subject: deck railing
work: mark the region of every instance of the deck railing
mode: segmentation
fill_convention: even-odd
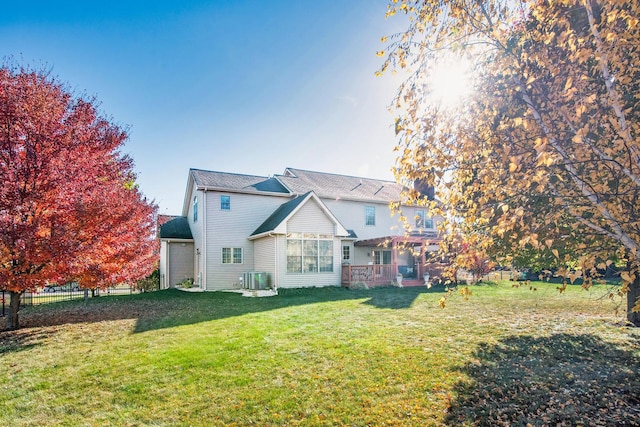
[[[353,283],[364,283],[370,286],[376,286],[389,284],[394,281],[397,271],[397,265],[393,264],[387,264],[383,265],[379,264],[370,264],[366,265],[342,265],[342,284],[347,285]]]
[[[369,264],[365,265],[342,265],[342,277],[341,279],[342,285],[347,286],[354,283],[364,283],[368,286],[374,286],[387,285],[393,283],[399,270],[398,265],[394,264],[387,264],[383,265],[377,264]],[[418,268],[416,272],[406,280],[422,281],[424,273],[429,273],[431,281],[442,277],[444,270],[447,266],[446,264],[436,263],[429,263]]]

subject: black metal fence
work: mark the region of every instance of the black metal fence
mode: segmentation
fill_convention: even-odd
[[[52,290],[40,290],[36,292],[24,292],[21,299],[21,305],[26,306],[32,306],[38,304],[75,300],[80,300],[102,296],[123,295],[132,295],[140,292],[137,288],[125,287],[118,286],[109,288],[105,290],[77,290],[67,289],[51,291]],[[5,317],[8,312],[8,306],[10,302],[10,292],[1,289],[0,294],[0,301],[1,307],[0,312],[0,316]]]

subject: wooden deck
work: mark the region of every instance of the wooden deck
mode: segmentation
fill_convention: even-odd
[[[365,284],[369,287],[384,286],[395,284],[396,278],[398,271],[398,265],[394,264],[369,264],[365,265],[342,265],[342,273],[341,282],[343,286],[349,286],[356,283],[361,283]],[[434,263],[423,266],[420,270],[428,272],[430,276],[430,281],[440,277],[444,268],[443,264],[437,264]],[[417,277],[403,277],[402,284],[403,287],[424,286],[425,282],[421,274],[417,274]]]
[[[353,283],[363,283],[370,287],[387,285],[391,284],[395,280],[397,269],[396,265],[369,264],[367,265],[342,265],[342,286],[348,286]]]

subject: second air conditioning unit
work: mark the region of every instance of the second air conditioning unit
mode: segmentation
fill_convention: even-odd
[[[243,275],[243,287],[246,289],[256,290],[267,289],[267,272],[244,272]]]

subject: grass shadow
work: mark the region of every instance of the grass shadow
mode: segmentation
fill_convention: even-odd
[[[475,353],[478,362],[466,366],[461,369],[471,381],[456,385],[457,399],[453,401],[446,419],[447,425],[498,425],[539,426],[610,425],[623,426],[640,425],[640,354],[617,346],[591,335],[557,334],[545,337],[515,336],[504,339],[498,343],[481,345]],[[631,348],[640,348],[640,340],[637,336]]]
[[[128,295],[93,298],[86,302],[81,300],[54,303],[22,308],[20,316],[22,329],[18,331],[0,331],[0,351],[17,351],[39,341],[32,335],[34,328],[49,327],[47,333],[55,334],[55,327],[67,324],[104,322],[131,319],[136,321],[134,333],[196,323],[295,306],[343,300],[364,299],[364,303],[378,308],[393,309],[409,308],[420,294],[430,292],[443,292],[444,289],[433,288],[429,290],[424,287],[410,288],[378,288],[366,290],[351,290],[339,287],[325,287],[323,288],[291,289],[280,289],[278,296],[263,298],[246,298],[236,293],[220,292],[192,293],[172,289],[136,295]]]
[[[369,297],[364,303],[378,308],[389,309],[407,309],[411,307],[415,301],[421,294],[432,293],[444,293],[445,289],[443,285],[437,285],[430,288],[422,286],[400,288],[386,292],[381,289],[374,289],[370,290],[368,295]]]
[[[31,349],[40,345],[46,340],[49,335],[42,330],[24,329],[19,330],[0,332],[0,355],[5,353],[22,351]]]
[[[410,307],[419,295],[429,292],[438,292],[434,289],[430,290],[423,288],[377,288],[365,290],[353,290],[337,287],[326,287],[322,288],[292,289],[280,289],[278,296],[263,298],[247,298],[235,293],[218,292],[212,293],[188,293],[177,291],[171,291],[173,295],[171,302],[173,306],[167,309],[172,315],[140,318],[137,323],[135,332],[143,332],[149,330],[203,322],[213,320],[244,315],[295,306],[314,304],[345,300],[364,299],[363,303],[377,308],[392,309],[401,309]],[[439,291],[444,293],[444,288]]]

